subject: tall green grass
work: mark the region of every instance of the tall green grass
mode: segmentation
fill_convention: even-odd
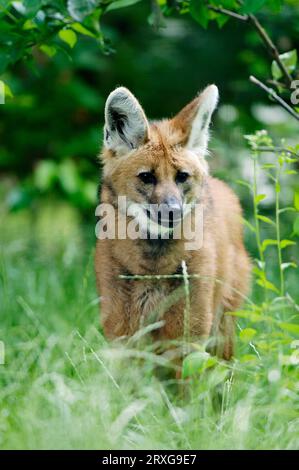
[[[94,229],[92,225],[83,226],[74,210],[60,203],[44,203],[35,211],[9,214],[1,207],[1,238],[0,259],[1,305],[0,339],[5,343],[5,364],[0,366],[0,448],[27,449],[67,448],[98,449],[293,449],[299,447],[299,371],[298,270],[295,266],[296,246],[282,241],[296,242],[295,230],[286,224],[297,208],[284,212],[279,204],[283,190],[281,176],[290,162],[290,154],[271,152],[271,163],[263,163],[263,152],[256,150],[263,142],[253,140],[253,162],[256,172],[267,171],[276,178],[276,211],[270,223],[264,219],[257,179],[247,188],[253,195],[254,218],[248,222],[250,238],[258,240],[260,256],[255,262],[253,294],[242,310],[233,313],[237,318],[237,347],[235,359],[229,364],[210,356],[199,343],[190,345],[184,364],[185,380],[175,380],[175,368],[170,352],[157,355],[157,346],[147,339],[148,326],[127,341],[107,342],[101,333],[93,268]],[[184,272],[185,294],[188,298],[188,273]]]

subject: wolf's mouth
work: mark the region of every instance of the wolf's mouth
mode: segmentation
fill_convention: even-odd
[[[166,228],[172,228],[180,223],[182,219],[182,214],[176,215],[172,212],[171,211],[164,215],[161,211],[156,211],[148,209],[145,209],[146,214],[147,218],[150,222]]]

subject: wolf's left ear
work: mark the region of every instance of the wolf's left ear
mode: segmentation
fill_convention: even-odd
[[[174,126],[182,132],[182,140],[188,149],[200,152],[203,156],[206,152],[209,138],[209,126],[212,114],[216,107],[217,106],[219,94],[216,85],[211,85],[203,89],[205,90],[177,114],[172,121]]]
[[[138,101],[130,91],[123,87],[117,88],[108,96],[105,107],[104,145],[109,149],[113,150],[117,154],[121,155],[139,147],[148,139],[148,122],[141,106]]]

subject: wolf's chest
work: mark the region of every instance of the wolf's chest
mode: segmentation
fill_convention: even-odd
[[[134,288],[131,299],[134,306],[139,315],[147,319],[151,322],[157,321],[163,317],[163,316],[170,308],[172,306],[178,302],[182,295],[182,287],[176,283],[170,283],[160,280],[154,280],[146,283],[142,283]]]

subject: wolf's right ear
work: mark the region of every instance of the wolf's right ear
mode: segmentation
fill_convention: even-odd
[[[106,102],[105,109],[104,146],[119,155],[122,155],[132,150],[137,148],[148,140],[149,127],[147,119],[141,106],[138,101],[130,91],[122,86],[114,90],[108,97]]]

